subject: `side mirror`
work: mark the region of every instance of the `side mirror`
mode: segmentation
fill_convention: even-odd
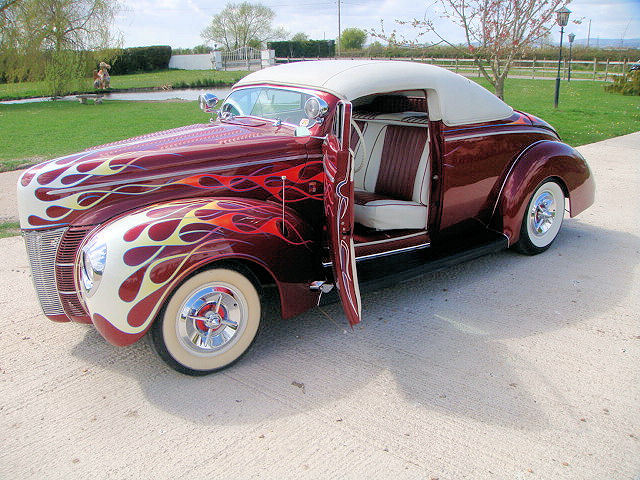
[[[209,113],[215,113],[215,107],[219,100],[217,96],[210,93],[206,93],[199,96],[199,103],[200,107],[204,112]]]
[[[295,130],[294,135],[296,137],[306,137],[311,136],[311,131],[306,127],[302,126],[298,126]]]

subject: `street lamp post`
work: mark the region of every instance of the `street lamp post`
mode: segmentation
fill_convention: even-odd
[[[575,34],[574,33],[570,33],[569,35],[568,33],[568,38],[570,46],[569,64],[568,69],[568,82],[570,82],[571,78],[571,72],[572,52],[572,45],[575,38]]]
[[[556,21],[559,26],[561,26],[561,33],[559,54],[557,74],[556,81],[554,103],[554,107],[557,108],[558,106],[559,95],[560,79],[560,74],[562,55],[562,44],[563,38],[564,28],[568,23],[568,19],[571,11],[565,6],[560,9],[556,11]]]

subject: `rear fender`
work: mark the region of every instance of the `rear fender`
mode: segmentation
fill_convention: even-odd
[[[522,153],[512,166],[506,177],[502,188],[497,200],[490,225],[492,229],[502,232],[509,239],[509,246],[519,241],[521,223],[529,200],[535,190],[545,179],[552,178],[557,179],[569,199],[570,209],[570,216],[574,217],[593,204],[595,196],[595,184],[590,170],[584,158],[573,148],[561,142],[543,140],[533,145]]]
[[[107,244],[106,264],[100,283],[92,296],[84,299],[94,325],[109,342],[116,345],[129,345],[145,334],[167,297],[182,281],[196,270],[222,259],[236,259],[260,266],[272,276],[279,290],[283,317],[288,318],[313,306],[317,300],[317,292],[311,292],[308,286],[322,268],[312,230],[292,209],[285,209],[283,226],[283,214],[281,205],[258,200],[231,198],[208,198],[176,201],[153,205],[124,215],[101,227],[87,237],[85,243],[98,237]]]

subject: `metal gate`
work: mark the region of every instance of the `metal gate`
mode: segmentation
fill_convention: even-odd
[[[230,51],[222,52],[222,62],[224,70],[257,70],[261,68],[261,51],[257,49],[246,46],[248,47],[243,47]]]

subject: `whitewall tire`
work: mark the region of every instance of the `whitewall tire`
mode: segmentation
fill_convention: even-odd
[[[228,367],[240,358],[252,345],[257,335],[261,321],[261,302],[259,290],[259,284],[250,271],[238,265],[225,263],[208,270],[202,271],[185,280],[172,295],[156,320],[151,330],[152,342],[160,357],[170,366],[179,372],[191,375],[204,375]]]
[[[529,200],[522,222],[519,241],[514,245],[520,252],[531,255],[540,253],[548,249],[558,235],[563,221],[565,206],[565,197],[561,186],[554,180],[546,180],[538,187]]]

